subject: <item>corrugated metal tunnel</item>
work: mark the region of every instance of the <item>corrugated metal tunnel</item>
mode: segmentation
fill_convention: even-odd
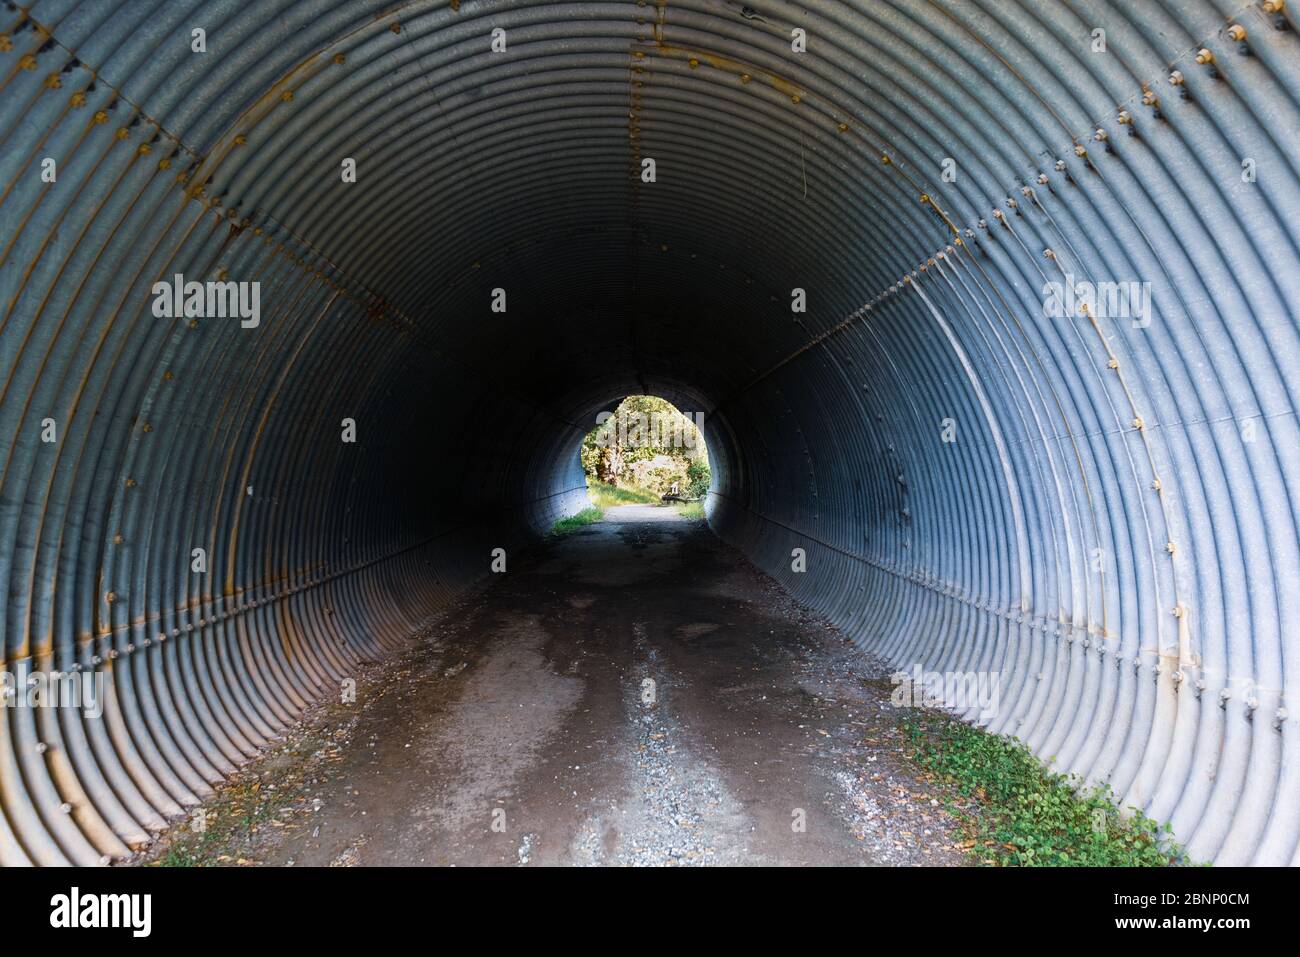
[[[1004,704],[991,728],[1019,736],[1055,767],[1100,782],[1172,827],[1195,859],[1275,865],[1300,861],[1300,755],[1285,691],[1300,684],[1297,399],[1299,388],[1300,59],[1291,8],[1236,0],[898,0],[753,4],[700,0],[576,3],[338,0],[42,0],[0,8],[0,583],[7,704],[50,673],[106,676],[102,720],[81,709],[6,707],[0,717],[0,864],[87,864],[122,855],[193,804],[364,660],[384,655],[489,566],[491,548],[512,548],[586,502],[576,448],[597,414],[630,393],[653,393],[705,413],[715,476],[707,507],[711,526],[796,595],[899,666],[1001,672]],[[258,318],[158,315],[154,285],[184,281],[258,283]]]

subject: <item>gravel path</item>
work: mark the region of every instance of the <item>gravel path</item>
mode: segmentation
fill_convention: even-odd
[[[337,866],[400,864],[455,865],[960,864],[958,830],[931,788],[901,753],[903,712],[890,706],[888,669],[860,652],[709,532],[666,508],[635,506],[608,510],[606,520],[510,559],[509,571],[463,597],[400,656],[359,675],[356,703],[324,703],[284,741],[229,782],[206,810],[206,831],[177,827],[141,858],[146,861]]]

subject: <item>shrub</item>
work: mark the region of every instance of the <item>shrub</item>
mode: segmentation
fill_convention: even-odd
[[[688,462],[686,473],[687,480],[686,493],[691,498],[703,498],[708,492],[711,482],[711,473],[707,461],[700,459]]]

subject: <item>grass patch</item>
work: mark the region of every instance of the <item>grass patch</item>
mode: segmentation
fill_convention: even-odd
[[[674,507],[681,516],[687,519],[694,520],[704,520],[704,514],[703,502],[697,501],[686,503],[676,503]]]
[[[654,493],[638,489],[619,487],[588,479],[588,494],[595,507],[599,509],[631,504],[659,504],[660,498]]]
[[[250,781],[238,782],[223,794],[217,803],[206,808],[206,828],[196,833],[189,821],[176,823],[168,833],[166,853],[149,862],[150,866],[173,867],[202,867],[257,863],[252,857],[256,832],[278,818],[280,810],[289,804],[290,797],[287,791],[263,791],[255,778]]]
[[[910,719],[902,725],[914,760],[935,777],[978,805],[973,811],[949,802],[949,809],[960,822],[967,839],[962,843],[974,862],[997,866],[1165,866],[1189,864],[1185,852],[1168,837],[1168,828],[1137,812],[1123,820],[1107,788],[1077,789],[1075,779],[1048,771],[1033,753],[1016,739],[996,735],[943,716],[927,714]]]
[[[561,536],[572,532],[582,527],[601,521],[603,517],[603,509],[596,507],[590,507],[573,515],[561,519],[554,524],[550,532],[551,536]]]

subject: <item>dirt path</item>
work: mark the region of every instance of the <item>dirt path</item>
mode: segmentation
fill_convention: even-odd
[[[167,837],[147,856],[152,860],[313,865],[672,864],[960,864],[957,829],[899,752],[901,711],[890,706],[887,669],[865,657],[697,522],[687,522],[665,507],[630,506],[608,510],[606,520],[510,560],[509,570],[457,604],[405,654],[363,680],[357,703],[319,708],[309,725],[230,783],[207,811],[208,832]]]

